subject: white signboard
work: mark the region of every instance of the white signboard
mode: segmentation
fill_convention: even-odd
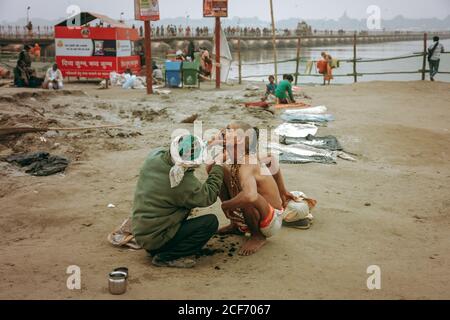
[[[131,56],[132,54],[132,45],[130,40],[117,40],[117,57]]]
[[[55,46],[56,56],[92,56],[94,47],[92,39],[55,39]]]

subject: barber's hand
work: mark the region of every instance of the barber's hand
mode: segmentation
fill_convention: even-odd
[[[224,141],[224,137],[225,131],[224,129],[221,130],[208,141],[208,146],[212,146],[221,145],[219,146],[223,145]]]
[[[227,218],[233,222],[239,224],[245,224],[245,219],[244,219],[234,211],[228,210],[224,210],[224,213]]]

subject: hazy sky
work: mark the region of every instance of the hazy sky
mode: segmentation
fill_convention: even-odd
[[[339,18],[345,10],[350,17],[357,18],[366,17],[366,10],[369,5],[377,5],[381,8],[382,18],[388,19],[400,14],[406,17],[415,18],[427,18],[434,17],[443,18],[450,14],[450,0],[325,0],[273,0],[276,19],[297,18]],[[82,11],[92,11],[105,14],[118,19],[121,12],[125,12],[125,19],[133,19],[133,0],[0,0],[0,21],[12,21],[26,17],[26,7],[31,5],[31,18],[35,17],[50,19],[55,19],[66,16],[66,8],[70,5],[78,5]],[[161,17],[176,17],[190,15],[191,18],[202,18],[202,0],[160,0]],[[229,16],[250,17],[258,17],[263,20],[269,20],[269,0],[229,0]]]

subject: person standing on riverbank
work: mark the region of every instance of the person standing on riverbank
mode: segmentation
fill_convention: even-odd
[[[430,70],[430,80],[433,81],[436,74],[438,73],[439,69],[440,60],[440,56],[444,51],[444,46],[439,42],[440,38],[436,36],[432,39],[434,43],[428,48],[428,58]]]
[[[319,73],[323,74],[323,85],[327,85],[326,84],[330,85],[331,80],[333,79],[332,70],[332,56],[325,52],[321,52],[322,59],[318,61],[317,66]]]

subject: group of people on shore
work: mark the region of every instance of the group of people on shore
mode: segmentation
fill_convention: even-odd
[[[32,56],[36,54],[31,51],[36,48],[36,46],[32,48],[30,45],[25,45],[23,49],[20,53],[17,62],[16,66],[13,71],[14,73],[14,85],[17,87],[24,87],[37,88],[41,87],[45,89],[55,89],[55,90],[63,88],[63,77],[62,73],[59,69],[57,64],[55,63],[49,68],[47,70],[44,78],[41,78],[36,75],[36,70],[32,66]],[[39,56],[40,54],[40,47],[39,49]]]
[[[294,98],[293,93],[292,84],[294,80],[293,76],[290,74],[285,74],[282,79],[279,83],[275,83],[275,78],[272,74],[268,79],[269,83],[266,86],[266,91],[262,101],[266,101],[271,97],[275,98],[277,104],[292,104],[296,102]]]
[[[427,54],[427,58],[429,65],[430,81],[435,81],[434,77],[438,74],[439,70],[441,54],[445,52],[444,46],[440,42],[440,38],[437,36],[433,36],[433,43],[428,47]],[[321,52],[321,59],[317,63],[317,69],[319,73],[323,75],[323,85],[330,85],[332,79],[334,79],[333,74],[333,69],[339,67],[339,62],[337,59],[333,59],[331,55],[326,52]]]
[[[195,45],[193,40],[190,40],[188,46],[183,50],[178,50],[175,55],[175,60],[178,61],[184,62],[186,61],[191,62],[195,61],[197,52],[199,55],[199,73],[200,79],[207,80],[211,80],[212,74],[213,63],[212,58],[207,47],[201,46],[197,49]]]
[[[198,37],[203,36],[208,36],[211,30],[207,27],[197,27],[193,29],[189,26],[186,27],[173,25],[168,25],[166,26],[162,25],[160,26],[152,27],[152,36],[161,37],[189,37],[194,36]],[[141,26],[140,31],[140,35],[143,36],[143,29]]]

